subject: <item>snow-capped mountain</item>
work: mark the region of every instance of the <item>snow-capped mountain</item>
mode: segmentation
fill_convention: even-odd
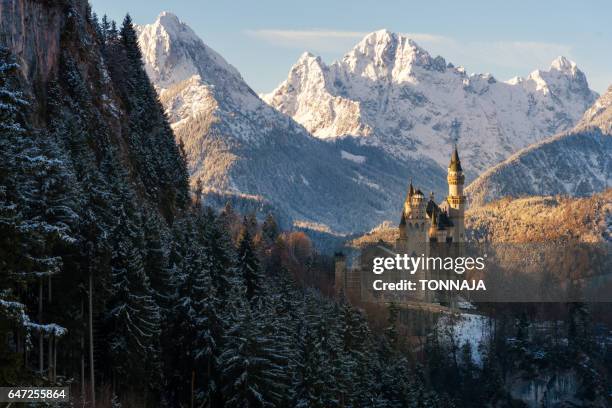
[[[560,194],[574,196],[587,196],[610,187],[612,183],[612,86],[584,115],[581,121],[570,131],[564,132],[528,147],[516,153],[503,162],[486,171],[467,187],[466,192],[470,198],[470,205],[480,205],[504,196],[545,195]]]
[[[290,116],[319,138],[326,139],[348,136],[356,137],[360,144],[381,147],[396,158],[427,157],[446,168],[449,148],[453,140],[457,140],[470,178],[522,148],[560,131],[572,128],[598,95],[588,88],[586,77],[574,63],[563,57],[556,58],[547,71],[534,71],[526,78],[515,78],[504,83],[487,74],[468,75],[462,67],[456,67],[439,56],[435,58],[409,38],[382,29],[367,35],[339,61],[326,65],[320,58],[308,53],[303,54],[290,71],[287,79],[263,99],[280,111]]]
[[[147,71],[157,89],[178,140],[182,142],[187,155],[192,185],[199,179],[217,204],[224,193],[234,201],[239,197],[251,202],[251,206],[275,207],[285,219],[328,225],[333,231],[349,232],[368,229],[388,218],[396,218],[404,197],[409,175],[413,175],[422,188],[442,193],[446,174],[434,162],[395,161],[378,148],[357,145],[348,140],[329,143],[317,139],[291,118],[268,105],[246,84],[237,70],[203,42],[190,28],[171,13],[163,12],[153,24],[138,27],[139,41]]]
[[[241,140],[256,143],[263,142],[267,133],[276,125],[284,126],[292,133],[303,131],[297,124],[263,104],[257,95],[244,81],[239,72],[199,38],[190,27],[183,23],[172,13],[162,12],[153,24],[138,27],[139,41],[147,73],[159,92],[160,96],[166,107],[172,124],[175,128],[183,126],[190,120],[203,115],[215,115],[215,125],[220,131],[231,134]],[[188,149],[190,140],[184,140]]]

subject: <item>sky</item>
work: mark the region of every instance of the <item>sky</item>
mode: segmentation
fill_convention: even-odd
[[[128,11],[136,24],[151,24],[161,11],[171,11],[191,27],[205,42],[239,70],[248,84],[258,93],[269,92],[285,79],[290,69],[305,50],[321,56],[327,64],[339,59],[366,34],[383,28],[410,36],[433,56],[440,55],[453,64],[463,66],[470,73],[491,73],[501,81],[517,76],[526,76],[535,69],[547,69],[554,58],[562,54],[575,62],[586,75],[591,88],[602,94],[612,83],[612,0],[556,0],[507,1],[485,0],[442,1],[438,0],[401,1],[321,0],[296,1],[246,0],[172,0],[91,0],[95,13],[105,15],[120,22]]]

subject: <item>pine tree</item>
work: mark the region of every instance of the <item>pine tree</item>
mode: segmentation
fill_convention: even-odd
[[[247,299],[253,303],[263,294],[263,288],[262,284],[263,278],[261,273],[259,260],[255,252],[252,240],[249,225],[246,216],[243,223],[243,231],[239,241],[238,256],[238,263],[237,267],[240,275],[244,281],[246,295]]]
[[[345,365],[345,377],[348,390],[346,396],[348,401],[353,405],[358,406],[365,405],[375,397],[375,381],[371,364],[373,357],[371,350],[373,346],[371,342],[371,334],[364,317],[359,311],[354,309],[345,299],[342,299],[342,331]]]
[[[158,385],[160,372],[159,361],[160,310],[154,300],[148,277],[145,273],[142,255],[144,238],[134,222],[132,210],[121,204],[117,208],[117,224],[113,231],[112,271],[107,320],[109,343],[109,354],[111,359],[114,378],[125,378],[129,384],[142,384],[142,379],[146,379],[145,387],[153,389]]]
[[[316,333],[306,325],[302,325],[298,339],[297,352],[297,364],[295,376],[292,385],[294,396],[294,403],[296,407],[301,408],[311,407],[316,408],[324,408],[328,407],[330,403],[335,404],[334,396],[330,392],[329,387],[334,378],[327,369],[328,362],[324,351],[322,350],[320,340],[316,337]]]
[[[236,256],[236,252],[228,232],[224,227],[221,219],[215,215],[211,208],[207,208],[202,219],[204,222],[204,245],[208,249],[210,257],[210,268],[212,283],[219,299],[224,299],[228,297],[233,285],[237,284],[237,281],[243,278],[239,275],[235,264]]]
[[[398,341],[397,322],[399,311],[398,306],[394,303],[390,303],[388,307],[388,315],[387,326],[385,329],[385,333],[388,340],[390,344],[394,348],[398,346]]]
[[[267,247],[271,247],[275,243],[279,233],[279,229],[276,220],[272,214],[268,214],[265,219],[262,225],[262,235],[264,243]]]
[[[106,44],[109,34],[111,28],[111,24],[106,14],[104,14],[101,20],[100,27],[102,44]]]
[[[225,337],[226,346],[220,357],[223,380],[223,393],[226,407],[259,407],[278,406],[283,401],[289,388],[287,375],[285,368],[288,364],[288,356],[284,355],[275,338],[270,335],[270,315],[264,311],[247,307],[240,310],[236,310],[234,318],[235,323],[230,326]]]
[[[170,281],[167,273],[168,257],[168,251],[164,247],[164,243],[168,238],[164,239],[162,229],[163,222],[154,210],[147,210],[144,215],[144,224],[143,222],[145,244],[144,263],[144,267],[154,293],[156,301],[160,306],[165,301],[167,296],[166,292],[170,285]]]
[[[38,362],[40,373],[44,371],[44,336],[64,332],[63,328],[52,324],[50,319],[44,316],[43,286],[47,280],[49,289],[47,300],[51,300],[51,276],[60,272],[62,266],[61,251],[75,243],[73,230],[78,218],[75,211],[76,201],[71,187],[74,183],[74,177],[67,163],[61,159],[58,146],[46,133],[24,128],[26,101],[17,89],[16,72],[18,66],[5,48],[0,48],[0,104],[2,165],[0,165],[0,220],[5,234],[7,252],[3,262],[8,274],[6,281],[8,287],[0,289],[0,300],[16,295],[15,289],[25,289],[27,284],[36,282],[38,286],[37,307],[37,324],[29,323],[29,316],[23,315],[22,328],[34,328],[38,333]],[[49,350],[54,351],[50,342]],[[42,325],[44,319],[48,324]]]
[[[23,111],[27,104],[21,92],[16,89],[16,72],[18,66],[6,48],[0,46],[0,244],[0,281],[3,286],[0,292],[0,300],[7,299],[16,288],[11,286],[16,284],[15,279],[21,271],[20,261],[20,232],[21,218],[17,203],[19,194],[17,177],[19,173],[17,159],[24,138],[25,130],[21,122],[23,118]]]
[[[205,259],[204,268],[196,272],[196,277],[193,288],[196,335],[194,347],[194,362],[199,372],[196,382],[197,386],[197,401],[203,404],[209,404],[214,401],[221,381],[219,374],[219,367],[218,360],[221,348],[224,329],[223,321],[217,311],[217,306],[220,302],[216,297],[209,270],[211,261]]]

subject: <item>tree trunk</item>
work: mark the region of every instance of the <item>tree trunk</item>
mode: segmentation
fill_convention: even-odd
[[[53,340],[53,380],[55,383],[57,376],[57,345],[58,339],[54,335]]]
[[[191,387],[191,397],[190,408],[194,408],[194,396],[195,378],[195,370],[192,370]]]
[[[50,381],[54,381],[52,374],[53,374],[53,356],[54,358],[53,351],[53,339],[54,335],[50,334],[49,336],[48,343],[48,374]]]
[[[209,384],[210,384],[212,375],[212,365],[211,361],[212,357],[208,359],[207,371],[208,379]],[[212,400],[213,398],[212,393],[211,395],[209,391],[209,396],[207,405],[209,408],[212,407]]]
[[[85,398],[85,348],[84,331],[81,334],[80,342],[81,362],[81,398],[84,402]],[[82,298],[81,303],[81,317],[84,321],[84,301]],[[84,329],[84,324],[82,328]]]
[[[92,311],[93,303],[93,276],[90,270],[89,279],[89,289],[88,293],[89,311],[88,310],[89,318],[89,351],[90,375],[91,397],[91,407],[95,408],[95,388],[94,355],[93,322],[93,309]]]
[[[43,375],[44,369],[44,334],[41,330],[39,333],[39,369],[40,375]],[[39,280],[39,286],[38,319],[38,323],[42,325],[43,305],[43,281],[42,276]]]

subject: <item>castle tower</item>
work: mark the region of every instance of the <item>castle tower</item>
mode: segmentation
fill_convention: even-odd
[[[426,204],[423,193],[419,190],[415,189],[411,180],[402,211],[399,228],[399,238],[396,243],[397,249],[404,251],[413,250],[422,245],[422,243],[427,242],[427,231]]]
[[[449,193],[447,198],[448,208],[448,215],[454,226],[452,233],[452,241],[456,243],[465,241],[465,225],[464,221],[466,202],[466,198],[463,192],[465,178],[462,169],[457,148],[455,144],[448,170],[447,182],[448,180]]]

